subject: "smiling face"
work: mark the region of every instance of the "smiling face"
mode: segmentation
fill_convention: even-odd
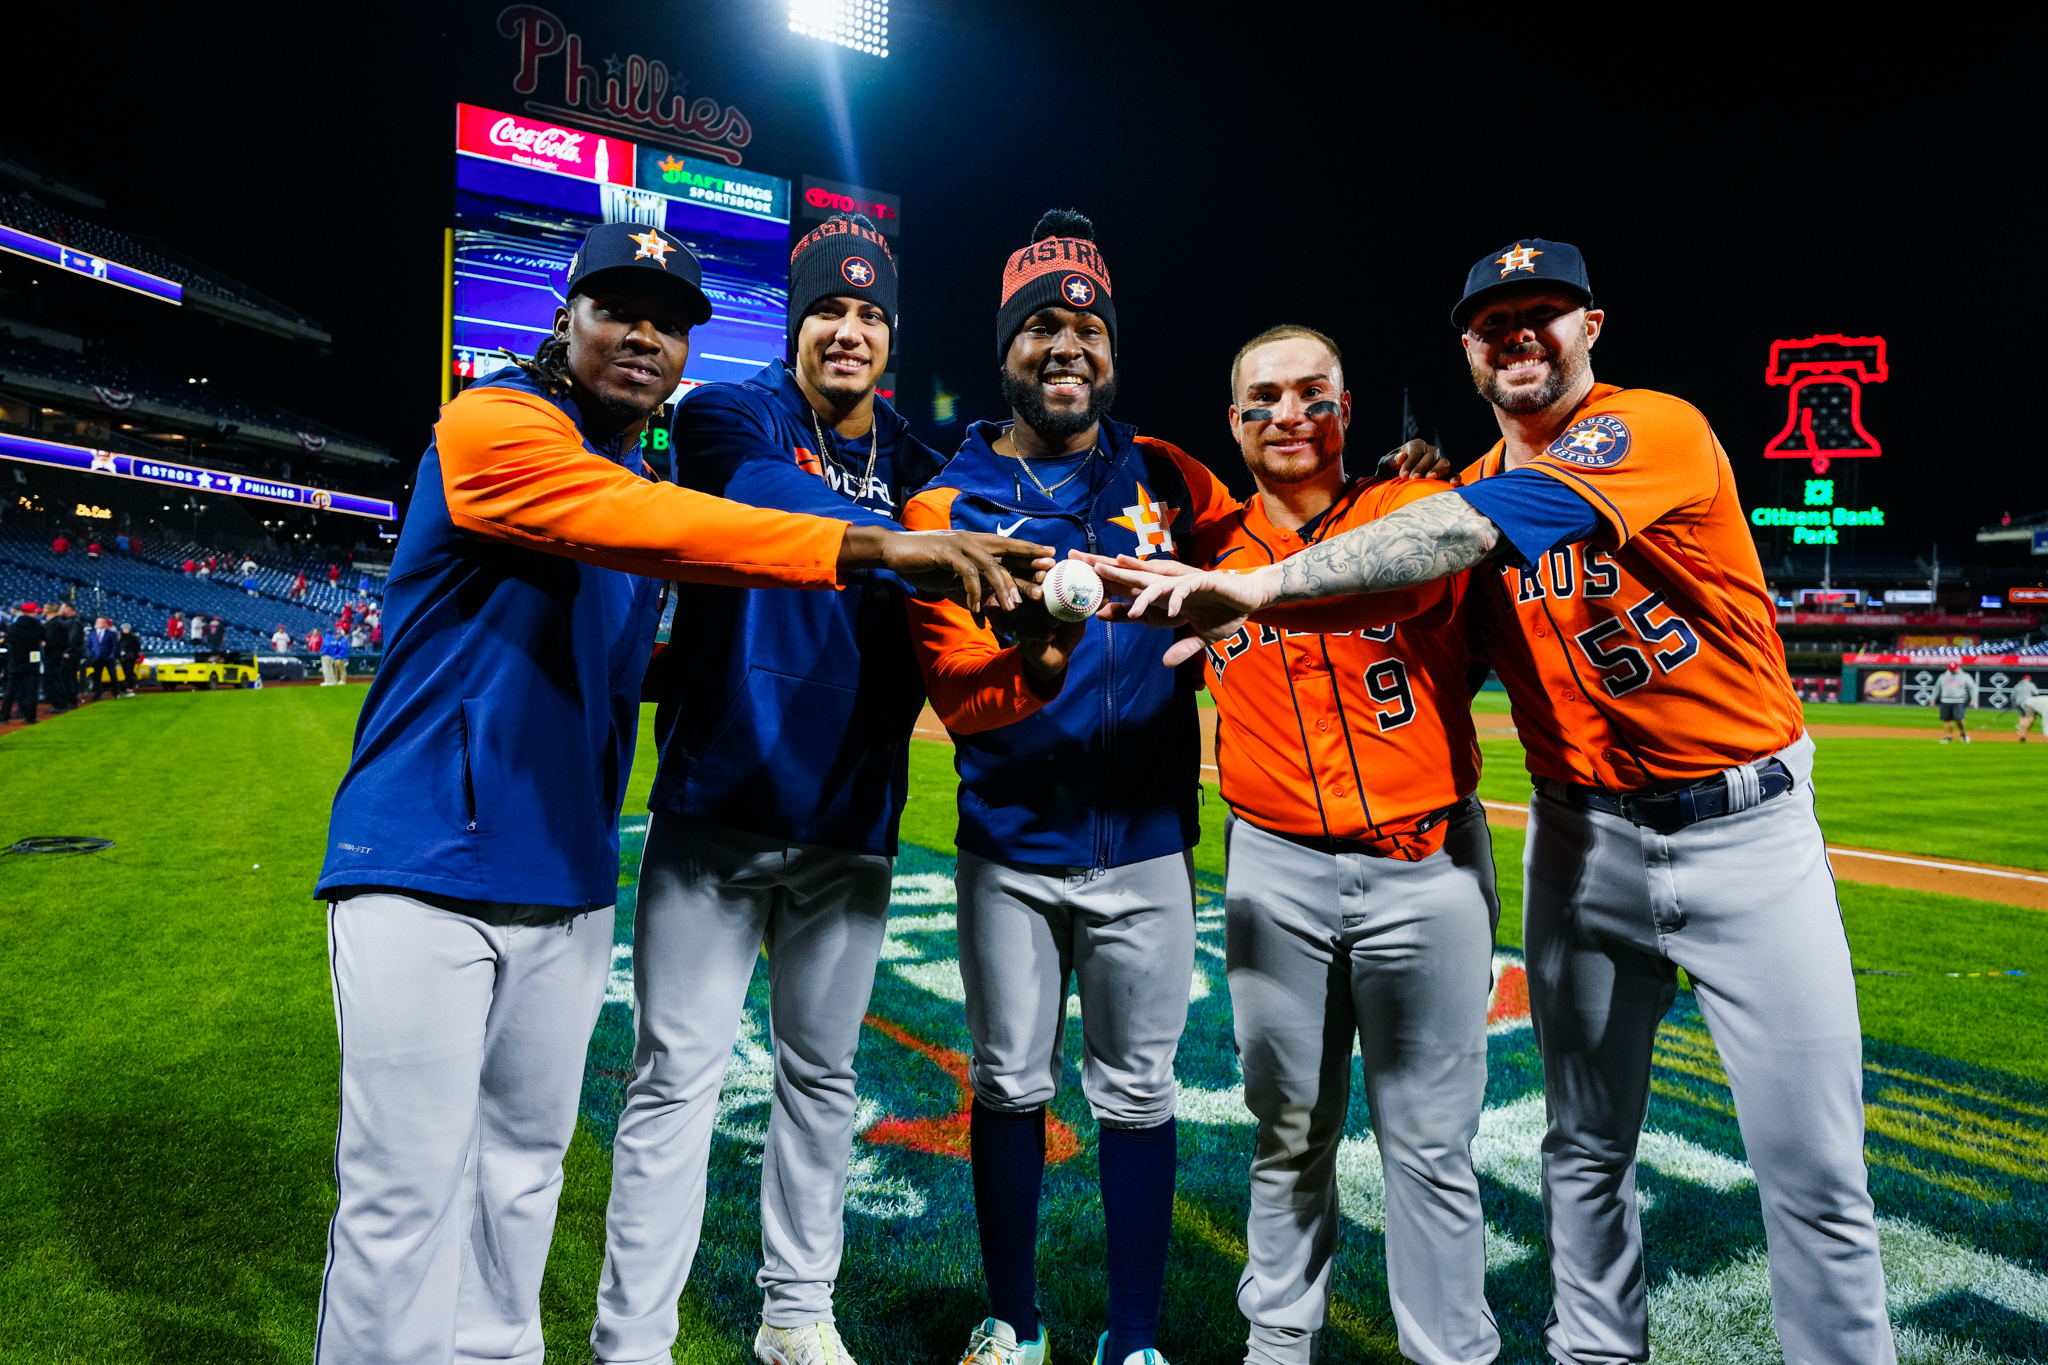
[[[879,305],[852,297],[827,297],[816,300],[801,320],[794,344],[797,371],[802,386],[823,397],[830,408],[849,408],[868,396],[876,387],[888,363],[891,337],[887,316]]]
[[[1106,325],[1096,314],[1057,307],[1044,309],[1029,319],[1010,342],[1002,377],[1004,395],[1017,419],[1051,445],[1066,445],[1091,432],[1113,404],[1117,387],[1110,338]]]
[[[1540,413],[1569,398],[1574,401],[1591,382],[1589,353],[1604,323],[1604,311],[1586,308],[1575,294],[1555,288],[1533,285],[1495,295],[1472,314],[1462,338],[1475,386],[1490,403],[1508,414],[1525,415]]]
[[[1350,395],[1344,390],[1341,366],[1324,345],[1312,338],[1296,336],[1273,341],[1247,352],[1239,362],[1230,422],[1249,469],[1262,485],[1291,485],[1307,482],[1341,464],[1351,407]]]
[[[568,344],[568,367],[576,385],[619,427],[650,416],[675,391],[688,358],[690,323],[681,304],[650,292],[645,293],[620,287],[578,294],[556,311],[554,335]]]

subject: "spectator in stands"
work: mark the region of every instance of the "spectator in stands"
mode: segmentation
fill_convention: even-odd
[[[91,539],[88,544],[86,552],[89,561],[98,561],[102,556],[102,548],[97,539]]]
[[[61,556],[67,554],[70,547],[70,540],[61,530],[52,541],[52,553]]]
[[[284,625],[279,624],[275,629],[271,638],[274,651],[281,653],[288,651],[291,644],[291,636]]]
[[[4,700],[0,700],[0,722],[6,722],[18,708],[25,723],[36,724],[47,639],[39,605],[32,601],[22,603],[6,627],[5,636],[8,658],[7,688]]]
[[[142,640],[135,632],[131,623],[121,623],[117,650],[123,689],[120,696],[132,698],[137,695],[139,680],[139,660],[142,650]]]
[[[186,623],[183,612],[173,611],[165,626],[165,636],[174,642],[183,640],[186,632]]]
[[[346,665],[350,647],[348,638],[345,632],[338,628],[327,634],[321,657],[323,676],[323,685],[344,685],[346,681]]]
[[[250,596],[255,597],[260,595],[259,591],[258,580],[253,572],[245,572],[243,583],[244,591]]]
[[[188,576],[196,575],[197,565],[194,559],[188,556],[183,562],[182,567],[183,573]]]
[[[367,629],[358,624],[349,634],[349,643],[352,651],[360,651],[367,648],[369,638]]]
[[[373,622],[368,631],[370,649],[375,652],[381,652],[382,638],[381,622]]]
[[[115,539],[116,551],[125,556],[129,554],[131,547],[130,538],[124,533],[118,533]]]
[[[205,560],[205,567],[209,576],[218,569],[219,559],[217,554],[209,553]]]
[[[214,562],[210,558],[199,563],[195,576],[202,580],[210,580]]]
[[[330,563],[328,573],[328,579],[330,586],[337,585],[340,577],[340,569],[338,564]]]
[[[208,622],[207,631],[207,643],[210,652],[217,656],[223,655],[225,651],[225,623],[221,618],[215,617]]]
[[[126,538],[127,542],[124,552],[140,558],[143,553],[143,542],[141,536],[131,534]]]
[[[304,572],[300,571],[297,575],[291,590],[291,596],[295,599],[302,599],[306,596],[308,589],[308,582]]]
[[[106,684],[112,680],[117,697],[122,688],[118,669],[118,636],[110,619],[104,616],[95,617],[92,629],[86,633],[83,644],[83,657],[86,674],[92,681],[91,699],[96,702],[102,699]]]
[[[254,577],[258,572],[260,567],[254,559],[246,554],[241,566],[241,573],[246,578]]]
[[[54,714],[75,709],[78,703],[78,676],[82,660],[85,631],[70,602],[57,602],[48,606],[45,612],[46,650],[45,693]]]
[[[202,614],[194,612],[189,620],[186,632],[186,648],[196,655],[203,652],[206,644],[205,631],[206,619]]]
[[[311,652],[318,654],[323,651],[324,638],[321,630],[316,627],[308,632],[305,641],[307,649]]]

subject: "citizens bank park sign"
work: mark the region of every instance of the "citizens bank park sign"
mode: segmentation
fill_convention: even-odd
[[[227,495],[321,511],[343,513],[387,521],[396,519],[396,507],[391,501],[183,465],[165,461],[0,433],[0,458],[80,472],[108,475],[195,492]]]

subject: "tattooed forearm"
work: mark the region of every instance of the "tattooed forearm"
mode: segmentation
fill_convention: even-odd
[[[1282,581],[1278,603],[1411,587],[1456,573],[1486,560],[1500,542],[1499,528],[1456,493],[1447,492],[1416,501],[1376,521],[1334,537],[1281,561]]]

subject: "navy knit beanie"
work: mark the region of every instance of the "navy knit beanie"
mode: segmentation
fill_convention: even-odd
[[[893,339],[897,324],[898,273],[896,263],[882,235],[865,215],[857,214],[834,214],[796,244],[790,256],[787,335],[792,345],[807,310],[824,297],[851,297],[875,304],[886,315]]]
[[[1061,307],[1093,313],[1103,321],[1115,353],[1116,323],[1109,273],[1094,240],[1091,220],[1073,210],[1052,210],[1043,215],[1033,231],[1031,244],[1011,255],[1004,270],[997,328],[999,364],[1006,362],[1009,343],[1030,318],[1047,307]]]

